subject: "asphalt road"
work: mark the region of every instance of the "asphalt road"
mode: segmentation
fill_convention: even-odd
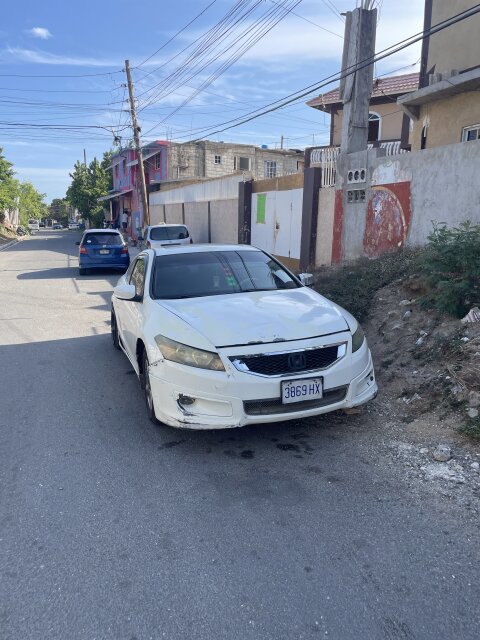
[[[138,382],[125,356],[112,348],[109,333],[109,297],[118,274],[78,276],[75,241],[78,233],[46,231],[0,253],[0,639],[5,640],[231,640],[296,640],[326,637],[332,640],[477,640],[480,628],[479,525],[433,495],[413,491],[376,451],[368,419],[325,418],[220,432],[184,432],[148,423]]]

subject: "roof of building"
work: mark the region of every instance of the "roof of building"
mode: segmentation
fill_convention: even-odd
[[[402,95],[417,90],[419,85],[419,73],[406,74],[374,79],[373,90],[371,98],[379,98],[386,96]],[[342,104],[339,87],[335,89],[312,99],[306,103],[308,106],[322,110],[329,110],[327,106]]]

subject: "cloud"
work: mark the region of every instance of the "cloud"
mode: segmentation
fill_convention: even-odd
[[[31,29],[26,32],[31,35],[33,37],[38,38],[44,40],[46,40],[52,37],[52,35],[49,30],[43,27],[35,27]]]
[[[58,55],[43,51],[11,47],[0,51],[0,57],[4,59],[7,55],[15,59],[31,63],[63,66],[104,67],[108,67],[112,66],[121,67],[123,63],[113,60],[103,60],[98,58],[74,57]]]

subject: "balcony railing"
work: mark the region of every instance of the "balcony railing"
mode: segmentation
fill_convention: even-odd
[[[340,153],[340,147],[320,147],[311,149],[310,158],[310,166],[322,167],[322,187],[333,187],[336,183],[336,170],[337,160]],[[385,150],[387,156],[392,156],[401,153],[406,153],[407,151],[401,148],[401,140],[380,142],[377,147]],[[375,144],[369,143],[368,149],[374,148]]]

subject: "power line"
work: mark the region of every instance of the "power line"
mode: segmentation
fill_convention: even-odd
[[[306,22],[311,24],[324,31],[342,39],[345,39],[342,35],[328,29],[322,26],[308,18],[292,10],[291,12],[292,14]],[[268,0],[274,4],[278,4],[279,3],[274,0]]]
[[[8,77],[31,78],[79,78],[92,77],[107,76],[120,73],[123,73],[123,69],[119,70],[101,73],[69,75],[65,74],[55,75],[38,75],[16,74],[0,74],[0,77]]]
[[[144,65],[148,61],[161,51],[163,49],[175,39],[184,31],[190,26],[208,10],[212,5],[216,3],[217,0],[213,0],[199,13],[183,27],[178,31],[158,49],[151,55],[142,62],[135,67],[137,69]]]
[[[214,135],[246,123],[298,101],[310,94],[358,71],[372,64],[388,57],[446,28],[475,15],[480,13],[480,3],[473,7],[437,24],[430,28],[403,40],[383,50],[374,56],[342,71],[327,77],[317,84],[306,87],[281,99],[275,101],[267,105],[261,110],[256,110],[238,118],[205,128],[197,130],[199,134],[224,125],[230,125],[223,128],[208,132],[208,135]]]

